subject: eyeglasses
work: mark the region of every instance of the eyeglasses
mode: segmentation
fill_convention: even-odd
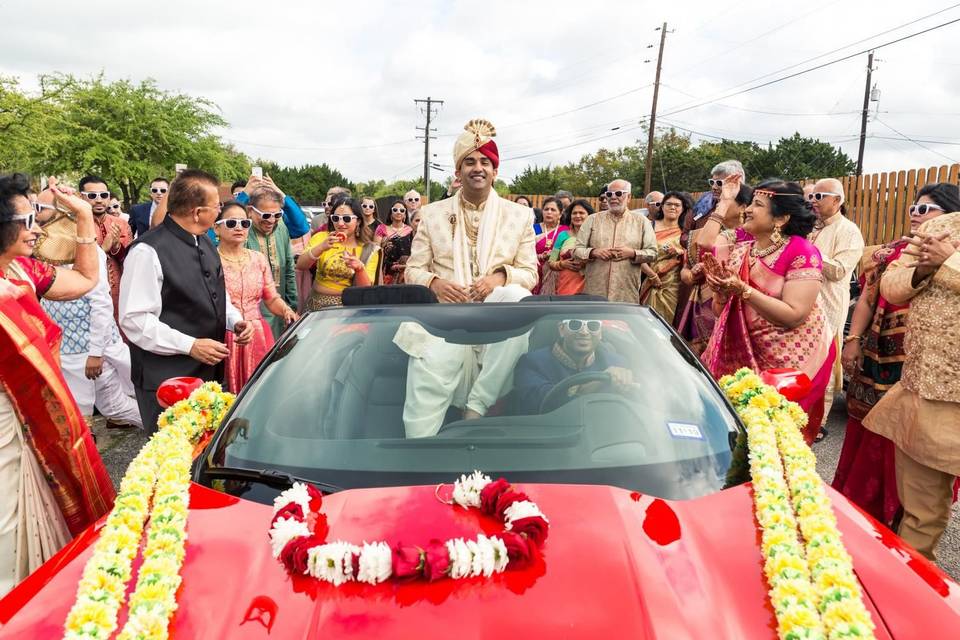
[[[36,211],[27,214],[12,216],[10,220],[15,221],[22,222],[27,230],[32,229],[35,223],[36,217]]]
[[[375,205],[371,204],[361,204],[361,208],[364,209],[374,210],[375,209]]]
[[[98,198],[103,200],[107,200],[112,196],[108,190],[104,192],[81,192],[81,194],[90,200],[95,200]]]
[[[590,333],[595,334],[600,333],[602,325],[601,321],[597,320],[568,319],[563,321],[562,324],[566,329],[572,332],[577,333],[583,332],[584,329]]]
[[[711,188],[721,188],[723,185],[723,179],[714,179],[712,178],[707,180]]]
[[[405,198],[407,202],[419,202],[421,198],[417,197],[413,198],[414,197]]]
[[[832,196],[835,197],[841,197],[841,194],[830,192],[818,192],[814,193],[808,194],[807,199],[812,202],[813,201],[821,201],[823,198]]]
[[[605,195],[607,199],[614,198],[612,197],[620,198],[630,193],[630,191],[616,190],[618,191],[606,191]]]
[[[669,207],[670,208],[682,208],[682,203],[674,201],[670,201],[665,203],[662,203],[659,205],[665,208]]]
[[[163,194],[167,193],[167,188],[151,188],[151,193],[156,194]]]
[[[38,202],[32,202],[34,211],[38,214],[43,212],[43,210],[48,209],[56,211],[58,209],[53,205],[51,205]]]
[[[243,229],[249,229],[253,222],[249,219],[229,218],[216,221],[215,225],[222,225],[229,229],[235,229],[239,225]]]
[[[909,215],[912,217],[924,216],[931,210],[945,211],[943,208],[935,204],[922,204],[918,205],[911,205],[909,208]]]
[[[402,208],[392,208],[391,211],[391,213],[406,213],[406,210]]]
[[[334,223],[340,223],[349,224],[357,218],[350,214],[345,214],[341,215],[339,214],[333,214],[328,217]]]
[[[254,206],[251,205],[251,208],[259,215],[262,220],[268,221],[272,219],[276,219],[279,220],[282,216],[282,211],[278,212],[265,212],[260,210]]]

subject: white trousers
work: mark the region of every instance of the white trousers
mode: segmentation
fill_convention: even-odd
[[[129,348],[121,340],[106,346],[103,356],[102,374],[95,380],[86,379],[85,372],[87,354],[65,354],[61,356],[61,365],[65,379],[83,415],[92,416],[94,405],[105,418],[115,423],[141,427],[141,419],[131,379],[131,369]]]
[[[403,336],[406,328],[401,326],[394,341],[410,356],[409,361],[403,417],[406,436],[410,438],[433,436],[438,432],[450,406],[470,409],[482,415],[512,388],[512,374],[517,361],[528,350],[529,333],[481,347],[449,343],[428,333],[421,326],[410,327],[412,335]],[[484,302],[515,302],[531,294],[520,286],[512,285],[495,289]]]

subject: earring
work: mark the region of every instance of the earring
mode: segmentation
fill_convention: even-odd
[[[783,239],[781,232],[781,225],[776,225],[772,233],[770,238],[773,243],[778,245],[782,243]]]

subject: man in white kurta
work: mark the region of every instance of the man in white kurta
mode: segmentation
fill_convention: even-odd
[[[843,184],[833,178],[817,181],[808,197],[823,226],[811,234],[812,241],[821,252],[823,280],[819,296],[819,303],[824,312],[829,330],[833,333],[838,355],[833,377],[825,392],[823,422],[827,421],[833,401],[835,391],[841,387],[840,353],[850,300],[850,278],[863,255],[864,239],[858,226],[846,217],[841,210],[844,200]]]
[[[424,206],[405,272],[406,283],[428,286],[442,303],[513,302],[527,296],[538,280],[532,209],[499,197],[492,187],[499,167],[499,152],[493,138],[496,129],[487,121],[472,119],[454,145],[454,165],[462,187],[453,197]],[[409,355],[404,421],[407,437],[424,437],[437,433],[450,406],[463,407],[465,418],[479,418],[509,389],[513,367],[528,347],[526,334],[481,348],[447,343],[415,323],[403,323],[393,341]]]
[[[70,301],[54,301],[43,299],[41,303],[50,316],[64,330],[61,351],[61,366],[64,377],[84,416],[92,416],[94,405],[106,419],[119,425],[141,427],[141,420],[130,377],[131,369],[129,349],[120,336],[114,317],[114,308],[107,278],[106,255],[98,248],[100,267],[100,277],[95,287],[81,299]]]

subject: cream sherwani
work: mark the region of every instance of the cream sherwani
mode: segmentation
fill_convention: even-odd
[[[424,206],[421,210],[421,221],[413,243],[405,271],[406,283],[428,286],[437,277],[468,286],[476,276],[486,276],[502,270],[506,276],[506,285],[518,285],[530,292],[538,282],[538,265],[533,227],[533,214],[532,209],[498,197],[493,190],[479,209],[462,199],[461,192],[450,198]],[[455,246],[464,240],[465,225],[463,219],[466,214],[480,218],[478,245],[485,245],[477,248],[482,265],[470,264],[471,273],[458,274],[458,263],[462,256],[455,256]]]
[[[532,210],[499,197],[493,191],[480,207],[473,206],[459,195],[422,207],[420,224],[405,271],[406,283],[428,286],[436,278],[445,279],[467,287],[477,278],[503,271],[506,277],[506,285],[495,289],[484,302],[515,302],[529,294],[538,277]],[[402,324],[394,338],[395,344],[410,356],[403,418],[407,437],[426,437],[437,433],[450,406],[470,409],[481,416],[512,387],[512,373],[518,359],[529,348],[526,334],[484,346],[450,344],[413,321]],[[475,240],[467,230],[471,227],[477,231]]]
[[[811,240],[821,253],[823,278],[818,299],[825,316],[827,326],[834,336],[837,353],[834,366],[834,374],[825,392],[824,401],[823,425],[828,420],[835,393],[842,385],[842,369],[839,355],[843,339],[843,333],[850,302],[850,278],[862,258],[865,244],[859,227],[839,211],[823,222],[823,227],[811,235]]]

